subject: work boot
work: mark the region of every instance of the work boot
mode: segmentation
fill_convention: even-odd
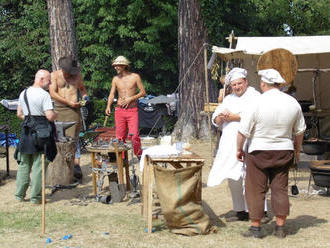
[[[74,181],[77,182],[81,183],[82,181],[83,176],[81,168],[79,164],[75,164],[74,167]]]
[[[247,221],[249,220],[249,216],[248,212],[242,211],[238,211],[240,212],[236,212],[236,215],[231,217],[226,218],[227,223],[228,222],[243,221]]]
[[[247,232],[242,233],[240,234],[244,237],[250,237],[257,238],[261,239],[263,237],[261,233],[261,227],[250,226],[250,227]]]
[[[286,236],[285,229],[284,231],[284,226],[280,226],[276,225],[275,228],[273,235],[279,238],[285,238]]]
[[[261,224],[266,224],[272,220],[271,216],[270,218],[267,212],[266,210],[264,213],[264,216],[261,220]]]

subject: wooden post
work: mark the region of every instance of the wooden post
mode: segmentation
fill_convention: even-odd
[[[153,188],[153,163],[149,162],[147,167],[148,179],[148,194],[147,213],[147,225],[149,235],[151,232],[152,234],[152,212],[153,194],[152,196]]]
[[[42,211],[41,228],[41,234],[44,235],[45,233],[45,156],[46,155],[42,154]]]
[[[94,168],[96,168],[95,157],[95,152],[91,152],[91,156],[92,168],[92,178],[93,190],[93,194],[96,195],[97,193],[96,178],[96,174],[93,169]]]
[[[128,153],[126,150],[125,152],[121,152],[125,154],[125,158],[126,158],[124,162],[125,171],[126,181],[126,190],[129,191],[131,190],[130,185],[129,167],[128,158]],[[133,161],[133,156],[132,159]]]
[[[148,156],[146,155],[144,159],[144,165],[142,175],[142,207],[142,211],[141,211],[144,218],[147,218],[147,207],[148,191],[147,193],[148,187],[148,176],[147,172],[148,160]]]
[[[212,141],[211,128],[211,124],[210,107],[208,103],[209,103],[209,86],[208,77],[207,60],[207,44],[204,44],[204,64],[205,74],[206,92],[206,99],[208,106],[207,117],[208,115],[208,124],[210,140],[210,145],[211,153],[212,163],[213,161],[213,146]]]

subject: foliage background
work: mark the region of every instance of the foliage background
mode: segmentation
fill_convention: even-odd
[[[115,73],[111,66],[111,62],[117,55],[125,55],[132,61],[131,69],[141,75],[148,94],[170,94],[176,89],[178,82],[178,60],[177,37],[178,32],[177,11],[178,1],[166,0],[72,0],[74,11],[79,58],[85,83],[96,107],[96,111],[92,111],[97,122],[103,123],[104,117],[102,107],[108,94],[112,78]],[[315,35],[330,34],[330,5],[328,0],[201,0],[202,11],[211,44],[228,47],[225,38],[233,29],[236,36]],[[51,70],[51,63],[47,8],[47,2],[43,0],[0,0],[0,99],[13,99],[17,98],[21,90],[32,84],[35,72],[40,68]],[[17,126],[18,118],[12,117],[13,126]],[[0,122],[6,117],[1,113]],[[5,115],[15,115],[11,112]]]

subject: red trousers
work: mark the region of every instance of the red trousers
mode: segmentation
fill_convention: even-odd
[[[132,137],[133,150],[135,155],[140,157],[142,153],[140,137],[139,138],[138,116],[138,108],[129,108],[125,109],[125,108],[116,107],[115,110],[115,115],[116,135],[117,139],[122,140],[125,142],[127,138],[127,127],[129,131],[128,133],[129,137],[128,136],[129,140]],[[133,133],[133,136],[129,135]]]

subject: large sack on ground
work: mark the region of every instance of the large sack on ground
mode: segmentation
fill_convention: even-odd
[[[173,170],[165,169],[155,165],[154,171],[156,186],[161,206],[162,212],[166,221],[167,225],[171,232],[178,234],[187,235],[207,234],[212,230],[209,218],[203,211],[201,197],[201,176],[202,166],[195,166]]]

